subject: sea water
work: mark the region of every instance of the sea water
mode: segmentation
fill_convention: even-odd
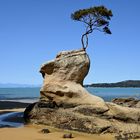
[[[40,93],[40,87],[35,87],[31,88],[0,88],[0,100],[6,100],[24,102],[33,102],[38,99],[39,99]],[[86,88],[91,94],[96,95],[103,98],[106,101],[110,101],[114,98],[123,97],[132,97],[139,98],[140,100],[140,88],[97,88],[90,87]]]
[[[33,102],[39,99],[40,93],[40,87],[35,87],[31,88],[0,88],[0,100],[11,101],[27,102],[25,103],[29,102]]]
[[[96,95],[103,98],[105,101],[110,101],[115,98],[124,98],[131,97],[135,98],[140,99],[140,88],[98,88],[88,87],[87,90],[94,95]]]

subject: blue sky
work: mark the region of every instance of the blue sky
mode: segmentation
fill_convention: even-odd
[[[78,9],[87,8],[92,6],[103,5],[112,10],[114,16],[113,17],[110,23],[110,28],[113,34],[111,35],[106,35],[100,32],[96,32],[90,35],[89,44],[87,51],[91,60],[91,64],[90,71],[85,80],[85,84],[101,82],[113,82],[131,79],[135,80],[140,79],[140,13],[140,1],[138,0],[75,0],[0,0],[0,83],[8,83],[31,84],[40,84],[43,80],[39,71],[40,65],[45,62],[54,58],[59,51],[66,50],[81,49],[81,35],[84,31],[83,23],[72,21],[70,17],[71,13]]]

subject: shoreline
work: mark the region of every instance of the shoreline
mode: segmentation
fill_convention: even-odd
[[[25,108],[31,103],[26,103],[15,101],[0,101],[0,110],[11,109],[16,109]]]
[[[53,140],[57,139],[58,140],[64,140],[63,135],[67,133],[72,133],[74,137],[73,140],[112,140],[114,139],[114,135],[110,134],[100,134],[102,135],[94,134],[90,134],[79,132],[74,131],[66,130],[59,129],[48,126],[42,125],[32,125],[34,124],[28,125],[24,125],[24,124],[19,116],[18,118],[16,115],[12,118],[5,119],[7,120],[5,121],[16,123],[23,123],[23,126],[17,127],[8,127],[8,125],[4,127],[1,127],[0,130],[1,139],[8,140],[9,140],[12,138],[15,140],[26,140],[24,139],[31,140],[47,140],[45,139]],[[23,103],[7,101],[0,101],[0,116],[3,114],[18,112],[22,112],[26,109],[24,108],[30,103]],[[40,132],[40,131],[45,128],[47,128],[49,129],[51,133],[47,134],[44,134]]]
[[[23,113],[25,109],[29,104],[30,103],[24,103],[12,101],[0,101],[0,128],[13,127],[19,127],[24,125]]]
[[[64,130],[51,127],[52,126],[43,125],[39,125],[33,124],[25,125],[22,115],[18,116],[19,114],[20,113],[24,114],[23,113],[25,109],[29,104],[30,103],[25,103],[9,101],[0,101],[0,133],[1,139],[6,140],[11,140],[12,137],[15,140],[26,140],[24,139],[31,140],[47,140],[45,139],[52,140],[64,140],[63,135],[66,134],[72,133],[72,134],[74,138],[71,139],[76,140],[114,140],[116,134],[111,133],[103,134],[89,134],[81,132],[68,130]],[[50,133],[47,134],[41,133],[42,128],[43,129],[46,128],[50,130]],[[1,121],[1,116],[8,114],[12,113],[11,114],[13,113],[14,115],[7,117]],[[8,123],[6,123],[1,125],[1,123],[3,121]],[[14,125],[16,126],[11,126],[9,125],[10,123]]]
[[[99,134],[89,134],[81,132],[68,130],[64,130],[51,127],[52,126],[42,125],[37,125],[33,124],[25,125],[23,118],[20,113],[23,115],[23,113],[25,109],[29,104],[30,103],[25,103],[9,101],[0,101],[0,131],[1,139],[6,140],[10,140],[11,138],[11,137],[15,140],[26,140],[24,139],[31,140],[44,140],[48,139],[49,140],[53,140],[57,139],[58,140],[64,140],[63,135],[65,134],[72,133],[73,137],[74,136],[73,140],[114,140],[116,135],[115,133]],[[42,128],[43,129],[46,128],[50,130],[50,133],[47,134],[41,133]],[[6,118],[1,121],[1,116],[4,116],[5,114]],[[4,122],[2,121],[7,122],[1,125],[1,122]],[[14,125],[10,127],[10,123]],[[13,112],[13,115],[10,116],[10,112],[12,114]],[[9,113],[9,117],[8,115]],[[20,117],[19,115],[20,114]]]

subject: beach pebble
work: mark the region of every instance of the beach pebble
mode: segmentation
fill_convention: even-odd
[[[51,132],[50,131],[50,130],[46,128],[44,129],[42,129],[41,132],[46,134]]]
[[[63,137],[64,138],[73,138],[73,137],[72,133],[66,133],[68,134],[64,134]]]

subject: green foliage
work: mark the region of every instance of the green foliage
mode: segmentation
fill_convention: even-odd
[[[108,10],[106,7],[102,6],[95,6],[97,7],[93,7],[85,9],[81,9],[77,11],[75,11],[72,15],[71,13],[71,18],[76,21],[80,21],[84,23],[86,26],[86,33],[82,35],[82,40],[81,38],[83,47],[85,49],[87,48],[88,40],[88,36],[87,36],[88,34],[93,32],[93,30],[96,30],[101,31],[108,34],[111,34],[111,32],[109,28],[109,21],[113,15],[111,10]],[[84,38],[85,36],[87,40],[86,41],[86,47],[84,44]]]
[[[103,6],[99,6],[97,7],[93,7],[86,9],[82,9],[81,11],[81,9],[73,13],[75,14],[72,14],[72,19],[77,20],[79,20],[90,14],[94,16],[95,17],[103,16],[105,18],[109,20],[112,15],[113,17],[112,12],[113,11],[109,10]]]

